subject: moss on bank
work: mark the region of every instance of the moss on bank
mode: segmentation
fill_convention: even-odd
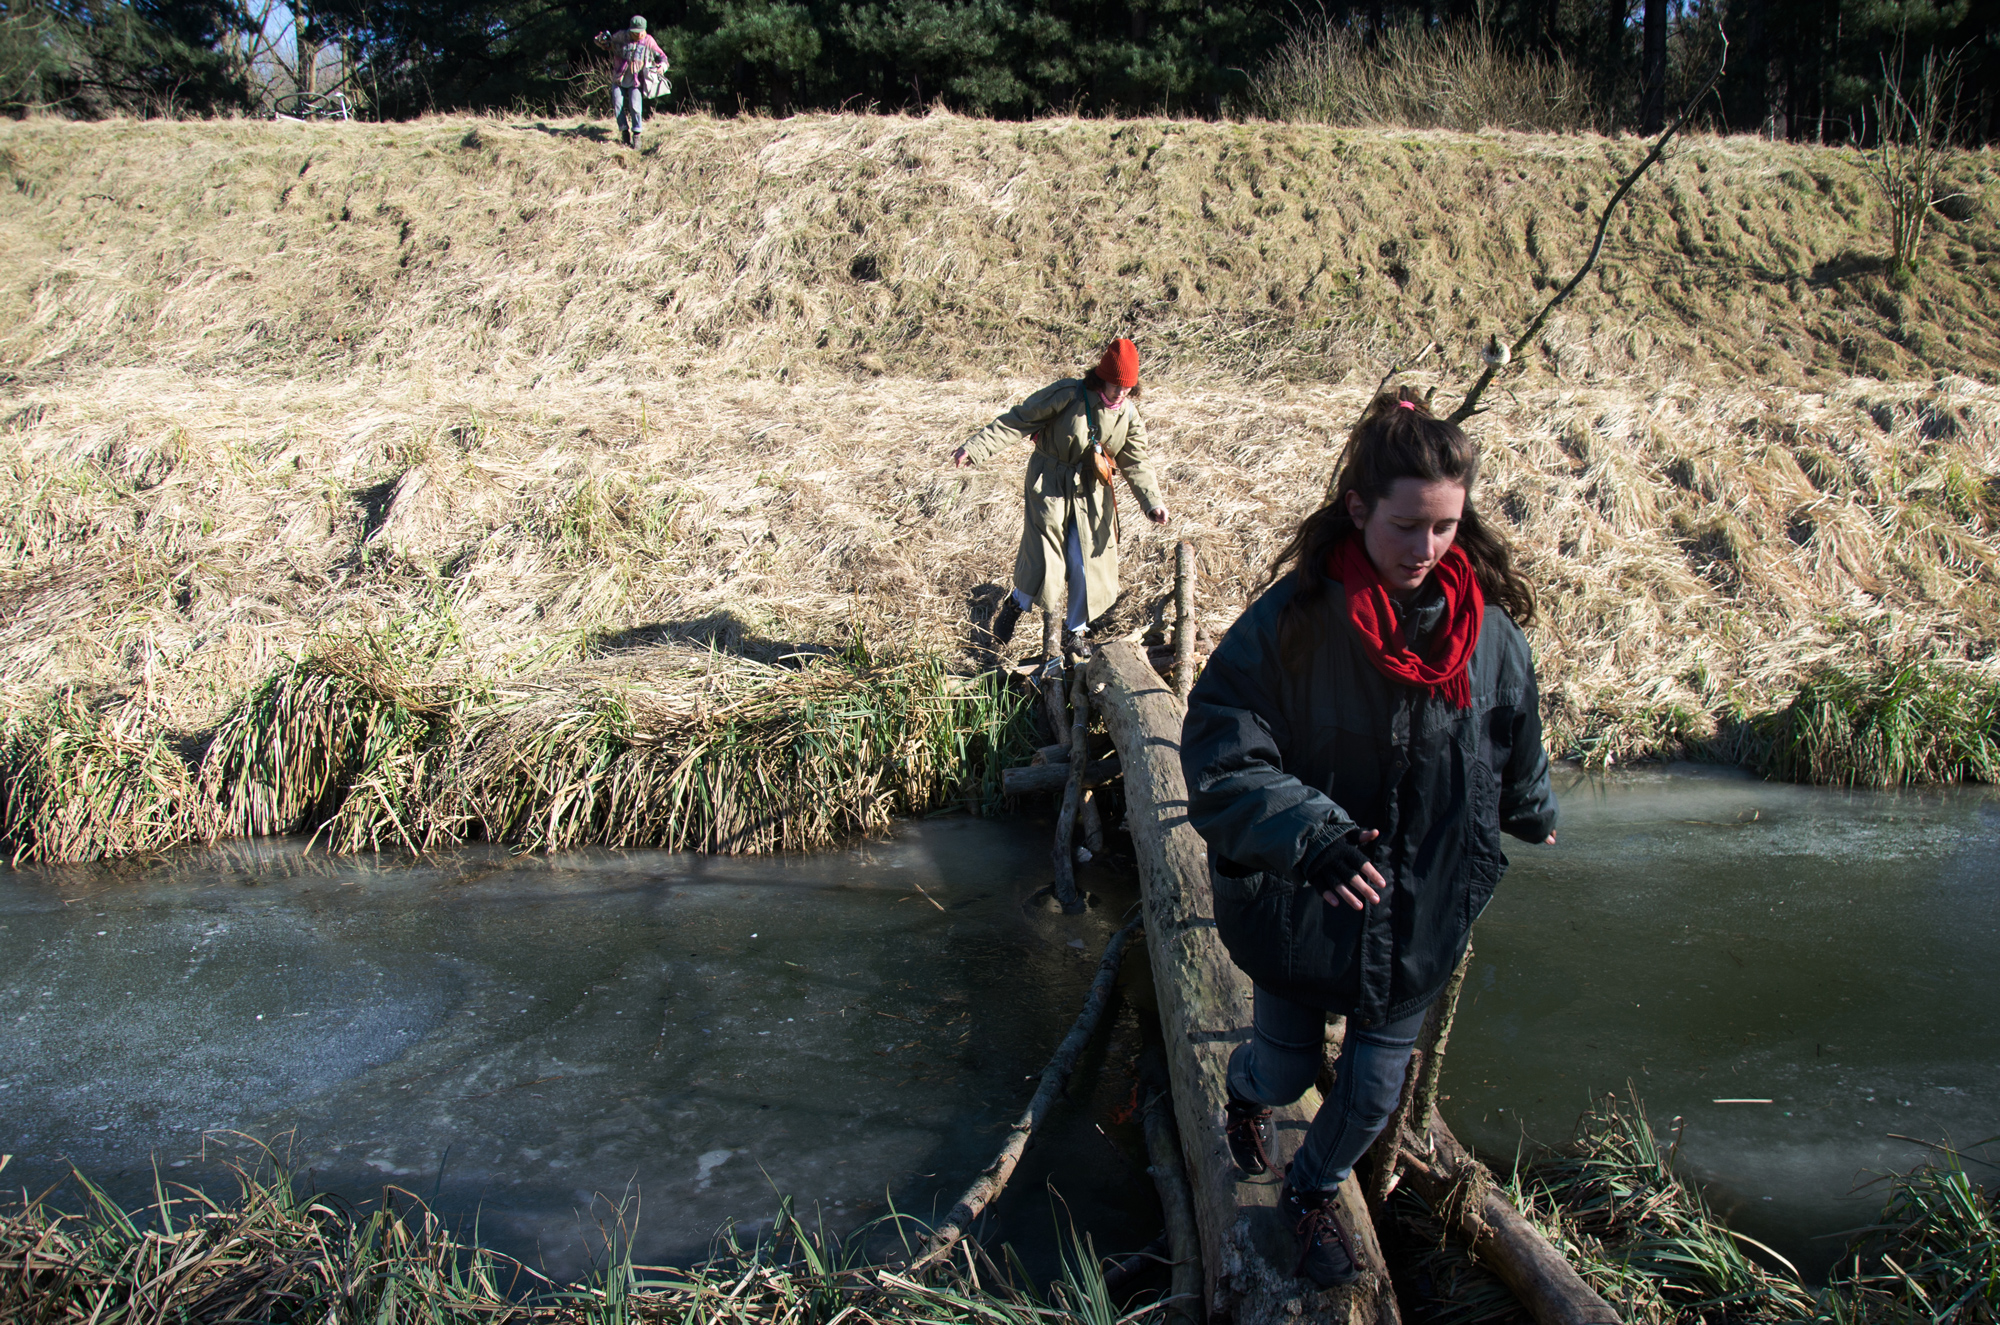
[[[275,672],[223,721],[191,763],[135,704],[97,709],[65,691],[0,719],[0,841],[18,861],[77,861],[152,851],[187,841],[278,833],[312,833],[337,852],[398,846],[417,851],[474,839],[554,851],[587,844],[739,853],[815,849],[954,802],[976,811],[997,801],[1001,769],[1031,750],[1031,705],[997,676],[955,677],[936,658],[880,663],[858,649],[790,668],[689,651],[651,650],[637,660],[522,679],[418,679],[375,639],[331,646]]]

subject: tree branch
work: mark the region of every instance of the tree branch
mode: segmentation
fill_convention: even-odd
[[[1591,250],[1584,264],[1563,288],[1548,302],[1507,352],[1487,357],[1487,366],[1462,403],[1449,416],[1450,423],[1461,424],[1478,412],[1477,401],[1493,379],[1510,361],[1518,361],[1540,333],[1554,311],[1570,296],[1593,268],[1601,252],[1610,223],[1620,203],[1649,168],[1661,158],[1668,143],[1685,126],[1700,103],[1714,90],[1726,67],[1728,44],[1726,32],[1722,33],[1723,53],[1710,77],[1686,103],[1674,121],[1664,131],[1643,160],[1620,183],[1600,217]]]

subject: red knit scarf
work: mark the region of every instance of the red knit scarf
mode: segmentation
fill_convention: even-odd
[[[1426,658],[1407,646],[1386,586],[1367,554],[1358,532],[1327,555],[1326,574],[1345,585],[1349,621],[1370,662],[1389,679],[1427,691],[1462,710],[1471,707],[1469,668],[1482,626],[1485,602],[1472,565],[1461,549],[1452,546],[1431,573],[1445,597],[1445,621]]]

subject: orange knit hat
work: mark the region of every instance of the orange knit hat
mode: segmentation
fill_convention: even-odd
[[[1095,370],[1099,378],[1107,384],[1128,389],[1137,386],[1139,379],[1139,357],[1135,344],[1127,338],[1119,338],[1109,342]]]

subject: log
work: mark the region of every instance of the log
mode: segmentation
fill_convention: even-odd
[[[1115,933],[1107,945],[1081,1011],[1043,1073],[1036,1092],[991,1165],[970,1185],[943,1222],[927,1238],[925,1251],[910,1267],[914,1273],[943,1259],[988,1206],[1003,1191],[1034,1132],[1065,1085],[1080,1054],[1091,1039],[1115,985],[1125,946],[1141,922],[1134,920]]]
[[[1069,763],[1065,762],[1021,766],[1002,770],[1003,794],[1013,796],[1057,793],[1065,790],[1069,779]],[[1121,763],[1117,754],[1113,753],[1091,763],[1084,769],[1083,782],[1087,788],[1102,785],[1119,776]]]
[[[1249,1034],[1251,982],[1231,963],[1216,934],[1205,846],[1189,824],[1179,750],[1184,706],[1135,644],[1115,640],[1098,648],[1089,666],[1092,688],[1123,763],[1126,813],[1141,877],[1146,936],[1167,1052],[1176,1116],[1201,1242],[1207,1312],[1242,1325],[1293,1325],[1300,1319],[1356,1325],[1388,1325],[1399,1320],[1390,1279],[1356,1182],[1344,1183],[1339,1198],[1341,1218],[1353,1237],[1363,1272],[1354,1284],[1325,1292],[1290,1274],[1296,1255],[1292,1231],[1275,1208],[1280,1188],[1274,1176],[1242,1182],[1222,1136],[1228,1054]],[[1273,1112],[1275,1160],[1287,1162],[1319,1102],[1314,1090],[1297,1104]]]
[[[1169,1083],[1160,1081],[1161,1089],[1151,1089],[1153,1082],[1145,1083],[1150,1092],[1143,1107],[1142,1121],[1151,1172],[1161,1201],[1172,1268],[1167,1313],[1170,1319],[1196,1325],[1203,1321],[1204,1278],[1200,1256],[1200,1239],[1173,1114],[1173,1101]]]
[[[1436,1210],[1451,1216],[1480,1262],[1490,1265],[1540,1325],[1616,1325],[1619,1319],[1615,1309],[1585,1283],[1566,1259],[1495,1189],[1490,1172],[1466,1151],[1433,1107],[1426,1138],[1406,1141],[1412,1153],[1405,1156],[1405,1181],[1410,1181]],[[1431,1160],[1417,1157],[1426,1150]]]

